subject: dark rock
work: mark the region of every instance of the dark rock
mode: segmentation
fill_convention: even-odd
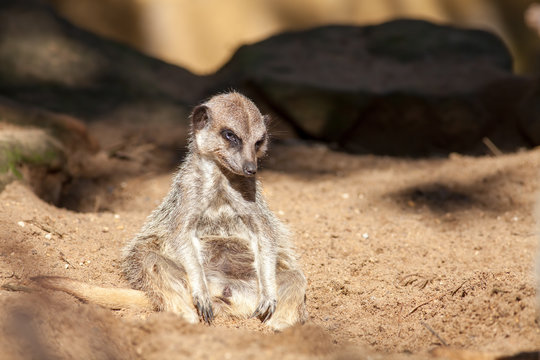
[[[482,93],[492,84],[513,76],[511,72],[512,58],[500,39],[488,32],[461,29],[414,20],[399,20],[379,25],[362,27],[344,26],[328,26],[305,31],[281,34],[258,43],[240,48],[230,61],[216,76],[222,87],[233,85],[244,90],[264,103],[279,117],[291,123],[300,136],[339,143],[347,150],[399,155],[419,155],[437,152],[468,151],[494,128],[495,116],[482,100]]]
[[[110,112],[133,105],[141,107],[146,103],[177,107],[182,111],[201,100],[206,78],[197,76],[184,69],[167,64],[112,41],[104,39],[76,27],[55,15],[51,9],[33,0],[5,0],[0,2],[0,95],[55,111],[72,114],[86,121],[96,120]],[[153,112],[148,112],[148,118],[153,120]]]
[[[528,92],[520,104],[519,111],[519,122],[520,128],[524,136],[530,141],[532,146],[540,146],[540,79],[537,79]]]
[[[128,172],[141,167],[146,155],[132,149],[150,149],[154,146],[165,146],[172,155],[162,156],[155,163],[169,162],[185,144],[190,107],[201,100],[208,79],[150,57],[110,40],[104,39],[78,28],[59,17],[40,0],[3,0],[0,4],[0,188],[13,179],[21,179],[32,187],[39,196],[50,202],[62,205],[70,187],[82,183],[89,184],[99,177],[112,176],[121,170]],[[102,134],[99,140],[104,151],[91,156],[98,148],[98,142],[88,134],[87,124]]]
[[[401,94],[391,94],[386,96],[375,98],[363,112],[358,122],[343,135],[340,141],[347,150],[358,152],[371,152],[395,155],[408,154],[412,155],[438,153],[461,150],[468,144],[471,146],[477,144],[487,130],[489,120],[485,110],[478,102],[471,101],[466,97],[435,97],[430,99],[417,96]]]
[[[39,1],[25,0],[5,0],[0,2],[0,95],[27,104],[77,117],[96,129],[110,128],[111,123],[118,124],[99,139],[105,150],[113,149],[127,137],[140,139],[143,144],[158,143],[173,150],[181,147],[187,131],[187,116],[191,107],[213,93],[234,88],[246,92],[271,113],[288,124],[300,137],[336,143],[348,151],[400,155],[422,155],[438,153],[478,151],[482,138],[487,136],[505,150],[537,143],[534,93],[526,101],[520,102],[529,81],[511,74],[512,60],[503,43],[495,36],[485,31],[460,29],[413,20],[402,20],[366,27],[330,26],[278,35],[253,45],[241,47],[228,64],[212,76],[198,76],[77,28],[57,16]],[[522,115],[518,125],[515,115],[518,111]]]

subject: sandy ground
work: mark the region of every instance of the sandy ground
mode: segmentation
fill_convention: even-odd
[[[492,354],[509,354],[540,350],[540,326],[535,320],[535,292],[532,271],[536,242],[533,213],[535,196],[540,187],[540,149],[493,157],[472,157],[457,155],[433,159],[408,159],[351,155],[335,152],[320,144],[275,144],[260,176],[269,205],[292,230],[303,269],[308,279],[307,301],[310,323],[276,334],[264,329],[257,320],[233,320],[220,317],[213,326],[189,325],[173,314],[126,309],[115,311],[81,302],[64,293],[49,291],[9,291],[34,286],[28,278],[38,275],[61,275],[109,287],[127,287],[118,267],[121,246],[139,230],[145,218],[167,192],[172,175],[171,159],[153,147],[139,148],[138,159],[98,157],[101,176],[74,183],[64,203],[72,210],[56,207],[41,200],[26,185],[12,182],[0,195],[0,284],[5,285],[0,291],[0,358],[68,359],[73,358],[115,359],[132,358],[156,359],[179,358],[209,359],[386,358],[432,358],[431,350],[448,348]]]

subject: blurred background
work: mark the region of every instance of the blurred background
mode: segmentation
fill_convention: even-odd
[[[308,28],[323,24],[374,24],[398,18],[410,18],[423,19],[438,23],[491,30],[502,38],[514,56],[514,70],[521,74],[540,74],[540,39],[535,31],[524,23],[524,15],[527,8],[536,1],[528,0],[306,0],[93,0],[48,0],[57,11],[76,25],[101,35],[130,45],[147,54],[186,68],[197,74],[209,74],[220,68],[240,45],[256,42],[285,30]]]

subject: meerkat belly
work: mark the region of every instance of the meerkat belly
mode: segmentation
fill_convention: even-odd
[[[228,204],[221,204],[223,205],[209,207],[200,217],[197,224],[197,234],[199,238],[209,236],[230,237],[247,238],[248,230],[243,220],[243,217]]]
[[[200,218],[197,225],[197,235],[201,242],[204,268],[219,271],[227,277],[246,280],[255,276],[254,261],[254,256],[247,237],[248,231],[241,216],[228,205],[224,205],[217,207],[210,207]]]
[[[254,258],[253,253],[249,245],[244,239],[233,237],[206,236],[201,239],[201,243],[203,251],[203,265],[206,270],[214,270],[222,274],[226,277],[233,279],[246,280],[253,278],[256,274],[254,266]]]

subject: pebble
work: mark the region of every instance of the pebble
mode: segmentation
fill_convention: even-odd
[[[66,270],[67,269],[69,268],[69,264],[66,263],[64,266]]]
[[[51,233],[47,233],[46,235],[45,233],[45,237],[47,240],[51,240],[52,238],[52,237]]]
[[[363,232],[362,237],[367,240],[369,238],[369,234],[368,233],[364,233]]]
[[[343,193],[342,195],[341,193],[341,197],[344,199],[349,199],[350,195],[347,193]]]
[[[102,231],[105,233],[109,232],[109,228],[107,227],[103,227]]]
[[[17,222],[18,226],[23,227],[25,227],[25,222],[23,221],[19,221]]]

